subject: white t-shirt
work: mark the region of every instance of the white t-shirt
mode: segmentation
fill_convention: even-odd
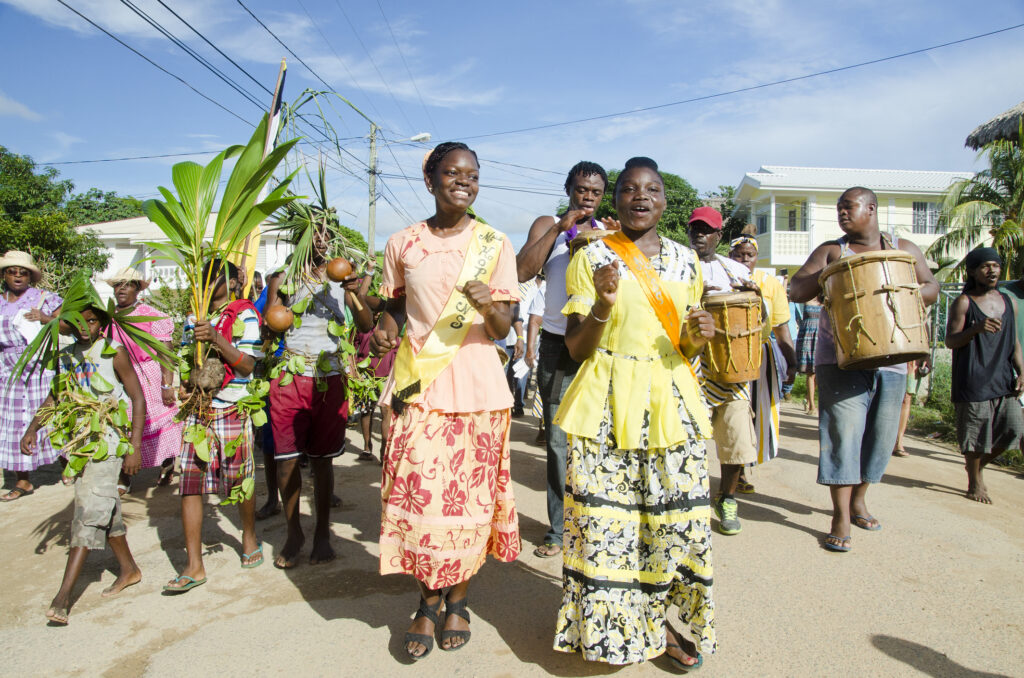
[[[566,274],[570,259],[567,237],[565,233],[560,233],[543,268],[546,282],[545,307],[543,314],[542,327],[545,331],[564,336],[567,329],[567,317],[561,313],[568,300],[568,295],[566,291]],[[591,227],[601,229],[601,223],[591,220]],[[554,216],[555,222],[559,220],[559,216]]]
[[[745,266],[731,259],[717,254],[715,260],[710,262],[701,261],[701,265],[705,288],[716,287],[720,289],[708,291],[709,295],[733,293],[737,291],[731,287],[734,281],[741,280],[751,280],[750,270]]]

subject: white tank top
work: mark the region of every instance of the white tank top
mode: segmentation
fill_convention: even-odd
[[[570,259],[568,241],[565,233],[560,233],[543,268],[546,284],[544,313],[542,319],[542,329],[551,333],[564,336],[567,329],[567,318],[561,313],[568,300],[568,295],[566,289],[566,274]],[[592,221],[592,227],[601,228],[600,222]],[[556,222],[560,219],[559,215],[554,217]]]

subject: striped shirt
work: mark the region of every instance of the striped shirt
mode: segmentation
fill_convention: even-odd
[[[241,322],[243,327],[241,335],[233,338],[232,345],[242,353],[253,357],[258,360],[264,356],[261,347],[260,325],[258,317],[255,312],[250,309],[245,309],[239,314],[236,320],[236,324]],[[212,407],[218,409],[226,409],[247,395],[247,386],[251,379],[252,375],[242,376],[236,372],[233,379],[213,397]],[[195,320],[194,316],[189,316],[184,324],[182,338],[182,346],[194,343],[194,334]],[[209,322],[215,327],[220,317],[219,313],[209,318]]]

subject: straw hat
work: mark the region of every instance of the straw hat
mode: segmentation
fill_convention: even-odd
[[[42,272],[37,266],[32,256],[28,253],[22,251],[12,250],[5,253],[0,260],[0,271],[9,267],[15,266],[25,268],[31,272],[31,278],[32,282],[38,282],[42,277]]]
[[[137,269],[127,267],[122,269],[111,277],[104,280],[104,282],[113,287],[120,283],[127,282],[136,282],[140,290],[144,290],[149,287],[150,281],[145,279]]]

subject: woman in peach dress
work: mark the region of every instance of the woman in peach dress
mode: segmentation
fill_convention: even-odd
[[[390,443],[383,465],[380,573],[405,573],[416,577],[422,595],[418,612],[405,638],[408,655],[416,661],[431,652],[442,603],[446,612],[439,643],[444,650],[460,649],[469,641],[468,583],[489,554],[506,563],[516,559],[522,547],[509,473],[510,409],[513,402],[494,340],[506,336],[511,320],[510,303],[519,297],[514,252],[506,237],[474,219],[469,209],[478,192],[479,166],[475,153],[463,144],[447,143],[437,146],[424,164],[424,179],[437,204],[435,215],[392,236],[386,245],[381,295],[388,299],[371,341],[378,356],[397,346],[399,328],[406,322],[406,340],[413,355],[422,360],[425,342],[462,323],[438,322],[450,301],[472,309],[472,319],[461,343],[443,342],[455,352],[445,367],[414,396],[401,383],[402,349],[380,402],[395,404]],[[459,283],[466,260],[485,239],[493,261],[493,272]]]

